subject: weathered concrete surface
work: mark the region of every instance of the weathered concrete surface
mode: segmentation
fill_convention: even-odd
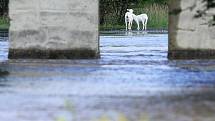
[[[70,58],[99,58],[98,21],[98,0],[10,0],[9,7],[9,14],[11,19],[10,26],[10,45],[9,58],[49,58],[53,59]]]
[[[171,0],[170,4],[170,8],[169,13],[170,11],[169,20],[169,58],[172,59],[202,59],[215,58],[215,23],[214,25],[215,19],[215,14],[214,1],[200,0]]]

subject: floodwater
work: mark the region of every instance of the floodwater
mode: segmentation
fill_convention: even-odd
[[[187,60],[173,61],[167,60],[167,52],[168,34],[154,34],[130,33],[126,34],[120,33],[107,33],[103,32],[100,37],[101,53],[101,59],[93,60],[7,60],[8,46],[8,42],[0,40],[0,120],[3,121],[215,121],[215,61],[211,60]]]

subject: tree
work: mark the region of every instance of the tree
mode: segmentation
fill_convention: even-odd
[[[197,18],[199,18],[207,16],[208,11],[212,9],[214,9],[215,5],[215,1],[213,0],[203,0],[202,3],[205,3],[205,7],[206,5],[205,9],[197,10],[197,12],[194,17]],[[209,26],[215,26],[215,13],[213,13],[211,21],[210,19],[208,23],[209,23]]]
[[[8,13],[8,8],[9,0],[0,0],[0,16],[6,16]]]
[[[100,24],[103,25],[106,21],[105,17],[106,18],[111,18],[111,17],[115,19],[111,21],[113,22],[111,23],[115,23],[112,21],[116,20],[116,23],[123,23],[124,19],[124,16],[128,8],[136,8],[138,4],[139,5],[142,7],[146,4],[149,3],[149,4],[154,3],[163,4],[167,4],[168,0],[100,0]]]
[[[104,24],[105,21],[105,17],[108,16],[114,16],[114,18],[118,21],[116,22],[120,23],[122,22],[124,17],[124,13],[126,12],[129,7],[136,3],[137,3],[138,0],[100,0],[100,24]]]

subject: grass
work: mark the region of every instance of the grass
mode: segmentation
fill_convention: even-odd
[[[153,3],[155,4],[138,5],[136,6],[140,6],[142,7],[138,7],[134,8],[134,12],[136,15],[139,14],[145,13],[147,14],[149,18],[148,23],[148,28],[153,29],[167,29],[168,27],[168,6],[166,5],[159,4]],[[104,20],[106,21],[104,25],[100,25],[100,30],[116,30],[125,29],[124,21],[120,23],[117,23],[114,16],[109,16]],[[134,21],[134,24],[133,29],[136,28],[136,25]]]
[[[72,121],[78,121],[78,117],[80,117],[78,113],[74,104],[68,100],[66,100],[65,103],[64,107],[63,107],[67,113],[71,114],[67,116],[64,116],[56,117],[55,121],[71,121],[72,118]],[[116,115],[112,116],[114,115],[109,115],[104,113],[99,116],[93,117],[95,118],[91,117],[90,121],[113,121],[114,118],[114,121],[132,121],[130,120],[129,120],[129,116],[127,116],[123,113],[122,113],[115,111],[114,114]],[[150,121],[150,118],[148,114],[147,113],[143,113],[141,114],[137,117],[138,121]],[[68,119],[71,118],[70,120]]]
[[[148,24],[148,28],[153,29],[167,29],[168,27],[168,6],[166,5],[159,4],[153,3],[155,4],[136,5],[140,7],[138,7],[134,8],[134,13],[137,14],[146,13],[149,17]],[[107,16],[105,19],[105,24],[101,25],[100,26],[100,30],[118,30],[125,29],[124,21],[120,22],[122,23],[117,23],[114,16]],[[0,17],[0,29],[8,29],[9,27],[9,19],[6,17]],[[136,24],[134,24],[133,29],[136,28]]]
[[[0,17],[0,29],[9,29],[9,19],[6,17]]]
[[[167,5],[153,4],[149,4],[151,5],[146,5],[146,7],[141,8],[137,8],[134,10],[138,12],[135,13],[142,14],[140,13],[145,13],[147,14],[149,18],[148,23],[148,27],[151,28],[167,28],[168,26],[168,7]]]
[[[100,25],[100,30],[118,30],[125,29],[125,25],[115,25],[111,24],[108,24],[104,25]]]

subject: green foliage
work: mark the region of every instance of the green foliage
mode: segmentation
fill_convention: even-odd
[[[134,5],[138,3],[138,0],[100,0],[100,24],[103,24],[101,25],[108,23],[114,24],[115,23],[120,23],[122,20],[123,22],[124,14],[127,10],[128,8],[133,6]],[[109,21],[110,18],[111,22],[107,22],[105,21]]]
[[[114,121],[131,121],[124,113],[118,112],[114,112],[116,113],[112,112],[116,115],[108,115],[108,113],[103,113],[97,116],[93,117],[91,117],[90,121],[113,121],[113,119],[115,119]],[[68,100],[66,100],[65,103],[64,107],[69,114],[72,114],[68,116],[66,116],[68,117],[64,116],[57,117],[55,121],[70,121],[72,120],[68,120],[69,117],[71,117],[73,121],[78,121],[78,118],[76,117],[80,117],[77,115],[80,115],[76,112],[76,108],[75,105],[74,105]],[[150,121],[150,119],[147,113],[143,113],[138,116],[137,115],[137,120],[140,121]]]
[[[147,13],[149,16],[149,27],[156,28],[167,28],[168,22],[168,9],[167,4],[168,0],[100,0],[100,29],[120,29],[124,28],[124,15],[127,9],[129,8],[133,8],[135,9],[135,13]],[[8,6],[9,0],[0,0],[0,29],[6,29],[9,27],[8,10]]]
[[[0,0],[0,29],[8,29],[9,28],[9,24],[8,11],[8,6],[9,0]]]
[[[213,0],[203,0],[203,2],[205,6],[205,8],[200,10],[197,10],[197,11],[194,17],[196,18],[200,18],[206,16],[207,15],[209,10],[212,9],[214,9],[215,5],[215,1]],[[213,17],[208,21],[210,27],[211,26],[215,26],[215,14],[210,15]]]
[[[138,0],[138,3],[143,5],[146,4],[154,4],[154,3],[158,4],[167,5],[168,4],[168,0]]]
[[[9,27],[9,21],[8,17],[3,17],[5,16],[1,17],[0,18],[0,29],[8,29]]]
[[[164,2],[158,3],[160,2],[154,3],[149,2],[151,1],[144,1],[140,2],[136,3],[138,4],[133,4],[133,7],[130,7],[134,9],[134,13],[136,14],[140,14],[145,13],[149,16],[148,27],[151,28],[157,28],[155,29],[162,28],[167,29],[168,25],[168,5]],[[123,15],[122,20],[118,21],[117,17],[120,17],[114,14],[106,14],[104,17],[104,22],[100,24],[100,30],[110,30],[123,29],[125,28],[124,21],[124,15],[125,13],[121,14]],[[134,21],[134,26],[132,27],[136,28],[136,25]]]
[[[164,4],[160,4],[155,3],[151,4],[145,5],[145,7],[136,8],[133,10],[137,11],[134,13],[137,14],[146,13],[147,14],[149,18],[148,23],[148,27],[151,28],[167,28],[168,26],[168,6]]]
[[[7,16],[8,12],[8,8],[9,0],[0,0],[0,16]]]

